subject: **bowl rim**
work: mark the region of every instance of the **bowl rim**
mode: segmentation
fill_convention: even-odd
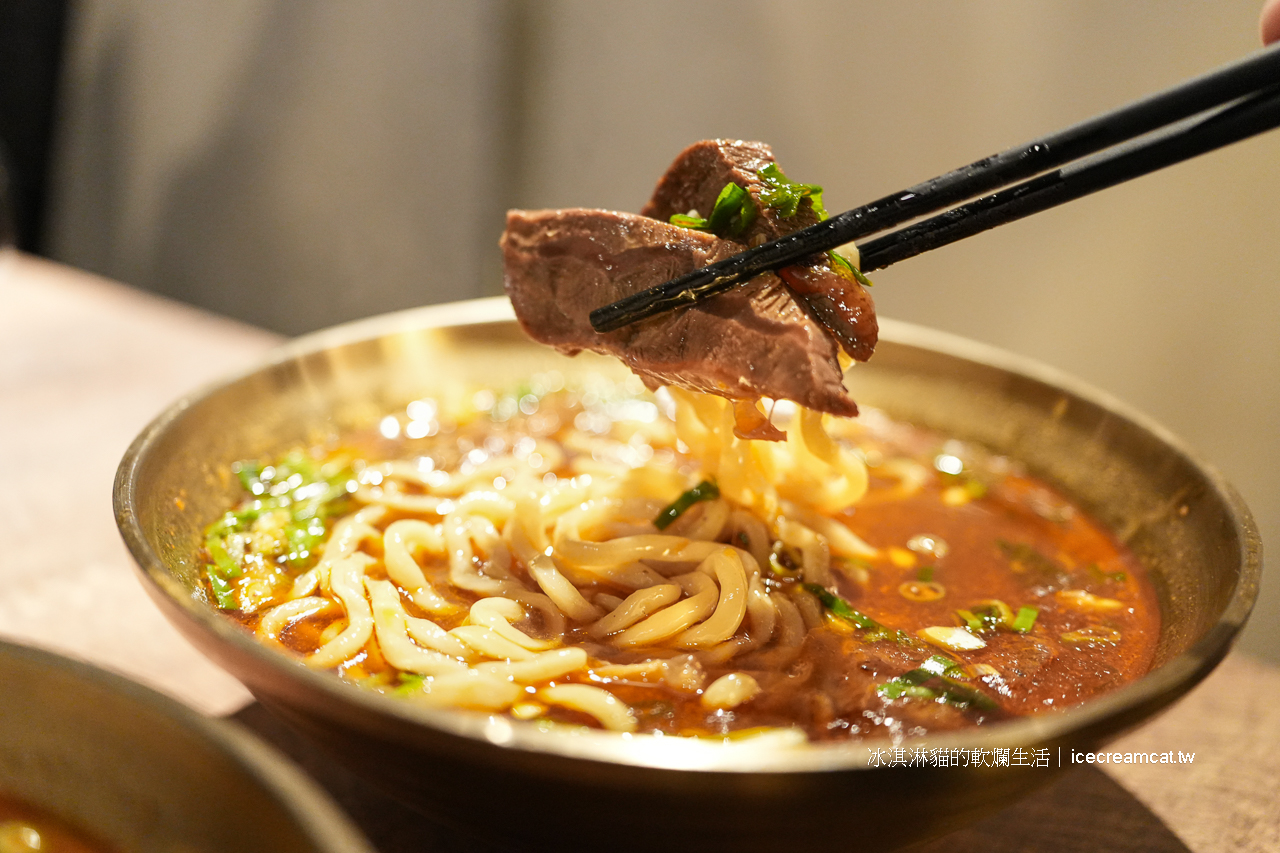
[[[371,691],[363,691],[267,647],[176,584],[158,554],[151,548],[132,509],[140,465],[165,430],[197,404],[227,387],[276,366],[330,349],[402,333],[515,321],[513,310],[506,297],[493,297],[421,307],[367,318],[310,333],[280,345],[252,366],[186,394],[162,411],[133,441],[118,466],[112,495],[117,525],[147,588],[198,633],[209,635],[324,697],[335,709],[353,705],[365,715],[386,716],[475,742],[551,756],[663,770],[718,772],[735,774],[875,770],[875,755],[888,741],[808,744],[801,748],[777,749],[765,739],[722,742],[683,738],[620,735],[615,733],[547,731],[499,716],[457,710],[423,708]],[[1256,602],[1262,567],[1262,544],[1256,524],[1243,499],[1221,474],[1165,427],[1116,398],[1056,368],[1000,348],[903,321],[880,318],[880,340],[935,352],[1052,386],[1104,410],[1149,433],[1201,473],[1222,502],[1241,546],[1240,574],[1220,617],[1195,644],[1136,681],[1085,703],[1066,709],[970,729],[904,740],[901,745],[913,750],[992,748],[1058,744],[1060,767],[1062,745],[1103,742],[1131,728],[1191,689],[1226,655]],[[1127,721],[1119,727],[1107,723],[1112,717]]]
[[[329,853],[376,853],[334,799],[315,781],[290,761],[281,751],[232,720],[207,717],[169,696],[100,665],[75,658],[54,650],[0,637],[0,660],[18,661],[41,673],[60,673],[126,699],[131,703],[168,720],[207,744],[230,761],[239,772],[252,779],[268,791],[318,851]],[[22,799],[22,791],[8,792]]]

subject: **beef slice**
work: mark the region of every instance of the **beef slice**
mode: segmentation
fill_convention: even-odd
[[[858,410],[844,389],[835,340],[777,277],[768,273],[702,302],[601,335],[589,323],[590,311],[739,252],[742,244],[640,215],[608,211],[569,209],[509,212],[501,245],[504,257],[504,283],[522,327],[533,338],[568,354],[588,350],[618,357],[651,386],[671,384],[742,401],[763,397],[792,400],[813,410],[853,417]]]

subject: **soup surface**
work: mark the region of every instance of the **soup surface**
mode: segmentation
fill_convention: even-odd
[[[0,792],[0,853],[110,853],[113,849],[89,839],[85,835],[45,812]]]
[[[1155,596],[1142,567],[1097,523],[1013,461],[868,411],[856,421],[828,418],[782,403],[771,414],[788,435],[783,443],[745,441],[731,432],[743,414],[722,398],[603,382],[567,389],[558,374],[541,374],[511,392],[419,400],[383,418],[377,430],[235,467],[246,498],[209,528],[204,553],[210,599],[263,640],[355,684],[414,702],[502,713],[548,726],[591,726],[626,732],[719,737],[778,731],[813,740],[912,736],[1065,708],[1134,680],[1150,667],[1160,624]]]

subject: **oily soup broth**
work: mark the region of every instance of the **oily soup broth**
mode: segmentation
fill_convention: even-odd
[[[542,374],[509,394],[480,390],[467,399],[417,401],[365,434],[238,467],[247,500],[210,528],[204,555],[212,600],[261,638],[367,689],[397,694],[407,701],[503,713],[548,725],[583,725],[631,732],[715,736],[784,729],[812,740],[919,735],[1070,706],[1139,678],[1151,664],[1159,629],[1159,608],[1142,566],[1101,527],[1014,462],[868,411],[856,421],[825,419],[781,405],[774,420],[789,427],[787,443],[744,442],[731,437],[732,413],[721,399],[663,390],[656,399],[625,383],[566,389],[555,374]]]

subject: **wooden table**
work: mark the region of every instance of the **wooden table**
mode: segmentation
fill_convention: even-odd
[[[384,853],[402,850],[486,849],[382,799],[321,758],[256,706],[242,686],[205,660],[172,630],[143,593],[115,527],[109,502],[114,468],[131,440],[154,415],[183,392],[251,364],[280,340],[276,336],[59,265],[20,254],[0,252],[0,467],[8,482],[0,497],[0,636],[63,652],[126,674],[210,714],[232,715],[287,751],[334,793]],[[1162,717],[1111,746],[1114,752],[1194,752],[1191,764],[1113,766],[1073,770],[1051,786],[994,817],[925,847],[930,851],[1194,851],[1200,853],[1280,850],[1280,669],[1233,654],[1196,690]]]

